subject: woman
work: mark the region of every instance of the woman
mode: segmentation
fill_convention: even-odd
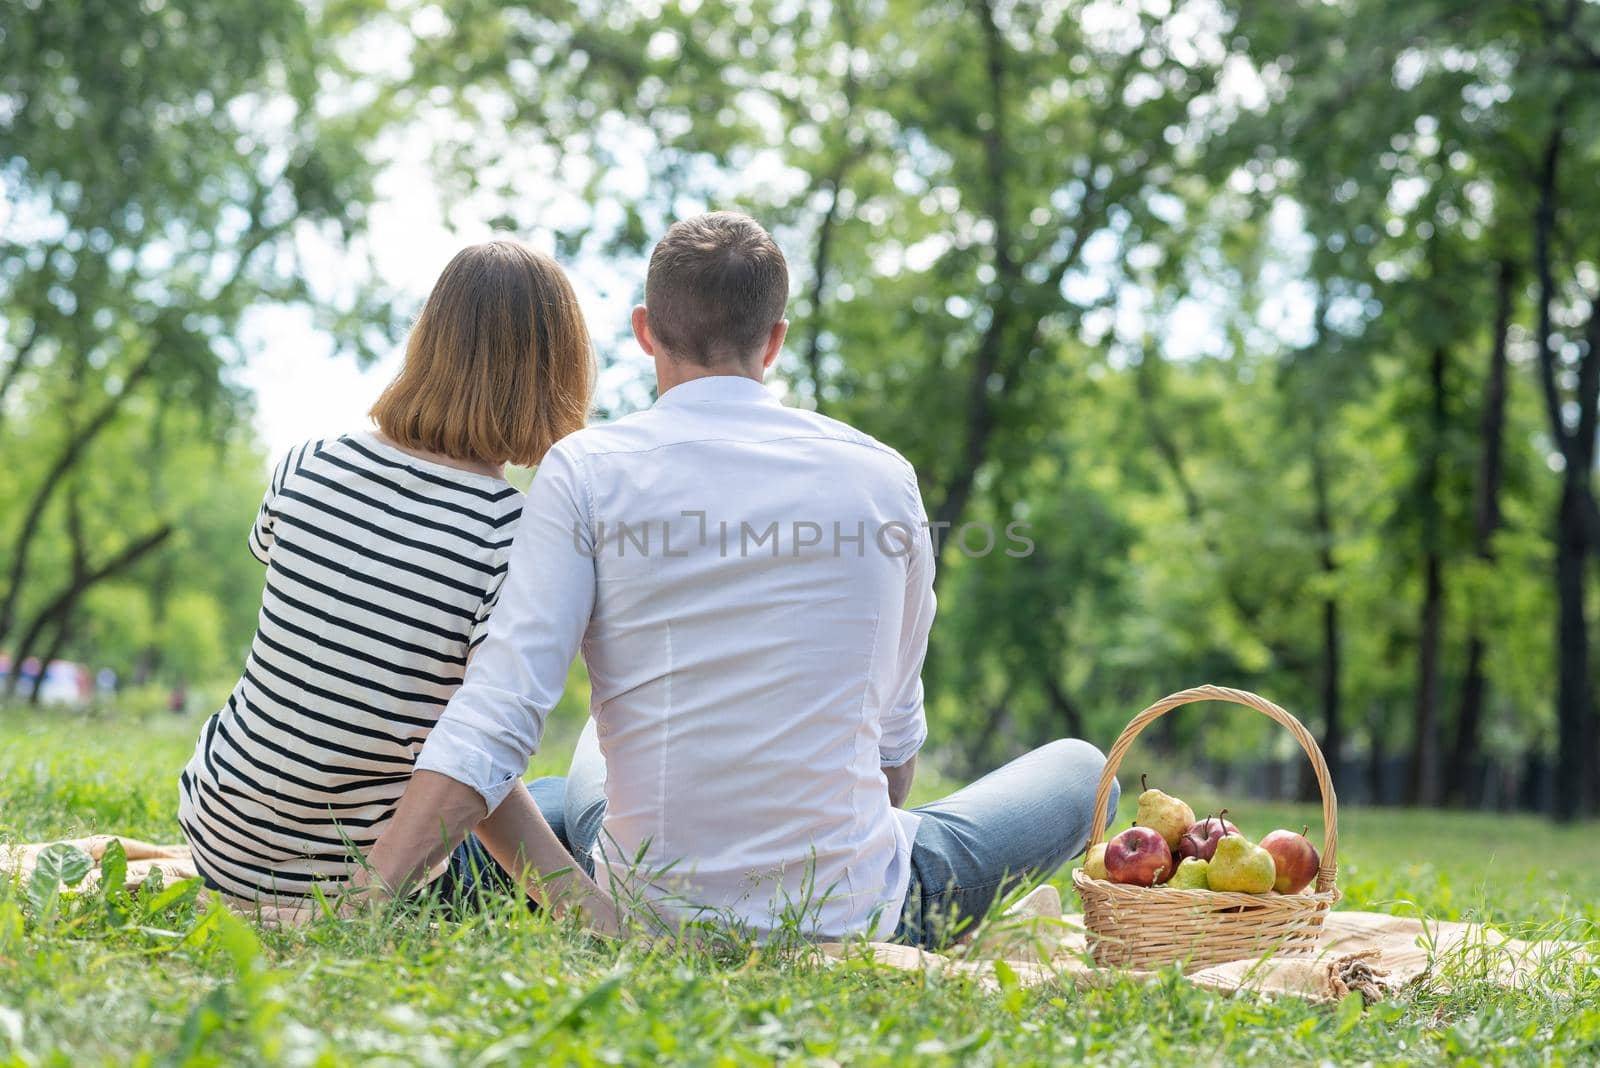
[[[402,370],[370,410],[379,430],[304,444],[278,464],[249,540],[250,551],[268,568],[258,630],[241,678],[223,707],[208,720],[180,783],[180,820],[207,885],[239,898],[293,906],[319,888],[330,894],[345,882],[391,816],[427,735],[458,685],[495,605],[524,498],[504,479],[505,464],[536,465],[553,443],[584,424],[591,396],[591,344],[570,283],[554,261],[514,241],[494,241],[464,249],[444,269],[411,333]],[[493,851],[515,853],[512,829],[534,803],[525,790],[478,829]],[[464,869],[488,862],[469,842],[457,855]]]

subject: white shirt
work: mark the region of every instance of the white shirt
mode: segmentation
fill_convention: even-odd
[[[508,575],[484,642],[415,764],[475,788],[492,811],[524,773],[581,641],[592,687],[591,711],[606,764],[608,810],[595,855],[597,873],[681,916],[730,920],[765,934],[795,913],[813,938],[893,932],[906,891],[916,816],[890,807],[883,766],[900,766],[916,754],[927,734],[920,674],[934,611],[932,545],[914,471],[895,451],[837,421],[782,405],[757,382],[742,377],[710,377],[672,387],[649,410],[564,438],[538,468],[512,548]]]

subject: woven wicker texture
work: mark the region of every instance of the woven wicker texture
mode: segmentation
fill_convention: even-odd
[[[1324,756],[1308,730],[1284,708],[1248,691],[1208,685],[1177,692],[1149,706],[1132,720],[1113,744],[1097,790],[1091,847],[1102,839],[1112,782],[1128,749],[1150,723],[1178,707],[1198,702],[1222,700],[1254,709],[1286,727],[1310,759],[1323,800],[1324,842],[1315,891],[1283,896],[1275,892],[1259,895],[1124,885],[1086,877],[1081,870],[1074,873],[1074,883],[1082,901],[1091,955],[1102,966],[1147,968],[1179,963],[1186,969],[1267,955],[1294,956],[1314,953],[1323,921],[1336,899],[1337,799]]]

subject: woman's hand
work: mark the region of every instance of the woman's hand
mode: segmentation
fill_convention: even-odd
[[[344,919],[353,918],[369,910],[385,905],[393,899],[393,891],[370,865],[362,865],[353,872],[344,889],[334,900],[336,917]]]
[[[619,939],[624,937],[622,918],[613,900],[596,886],[591,883],[591,888],[586,888],[581,895],[581,899],[573,903],[585,928],[593,932],[607,937]]]
[[[320,913],[320,908],[314,903],[297,906],[257,905],[255,915],[261,926],[274,929],[300,928],[309,925]]]
[[[585,927],[604,935],[621,938],[623,923],[613,901],[579,866],[556,837],[525,787],[513,790],[491,816],[479,823],[474,832],[485,848],[502,868],[516,877],[527,895],[559,916],[576,909]]]

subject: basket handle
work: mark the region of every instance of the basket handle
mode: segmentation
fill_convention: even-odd
[[[1138,735],[1153,721],[1183,705],[1211,700],[1229,702],[1255,709],[1285,727],[1300,745],[1310,760],[1321,792],[1325,830],[1321,862],[1316,882],[1317,893],[1333,890],[1336,875],[1337,827],[1337,798],[1323,753],[1310,733],[1298,719],[1278,705],[1247,691],[1211,685],[1203,685],[1172,694],[1151,705],[1132,719],[1112,746],[1099,782],[1093,810],[1095,814],[1088,846],[1092,847],[1103,839],[1112,784],[1124,756]]]

